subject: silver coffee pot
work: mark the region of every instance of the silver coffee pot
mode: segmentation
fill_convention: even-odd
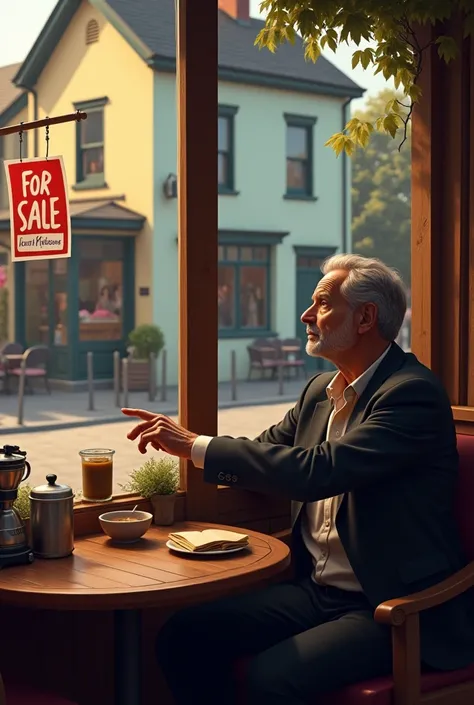
[[[46,477],[47,484],[34,487],[30,493],[30,523],[32,547],[35,556],[43,558],[61,558],[70,555],[74,549],[74,513],[73,509],[74,497],[73,491],[69,486],[57,483],[57,476],[49,473]]]

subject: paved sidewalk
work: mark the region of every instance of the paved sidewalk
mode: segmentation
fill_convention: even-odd
[[[81,476],[81,465],[78,453],[82,448],[101,447],[109,447],[115,449],[114,464],[114,493],[124,492],[119,485],[125,483],[129,474],[134,468],[138,468],[150,455],[160,456],[164,454],[152,450],[146,455],[142,455],[138,452],[136,442],[129,441],[126,435],[134,424],[134,420],[128,418],[125,424],[117,422],[73,429],[64,429],[44,431],[40,433],[27,430],[19,435],[17,429],[11,429],[2,438],[0,444],[19,444],[26,453],[32,469],[28,483],[32,486],[45,483],[45,478],[48,473],[56,474],[59,482],[70,485],[76,493],[80,493],[82,481]],[[219,410],[219,434],[224,435],[254,437],[266,428],[281,420],[293,403],[279,403],[281,404],[262,405]]]
[[[94,411],[88,411],[89,400],[88,393],[83,391],[71,392],[55,390],[49,396],[39,389],[36,393],[25,395],[23,425],[18,426],[18,399],[15,392],[10,395],[0,394],[0,438],[14,431],[16,435],[26,432],[99,425],[126,420],[115,403],[113,390],[97,390],[94,394]],[[230,384],[224,383],[219,386],[219,409],[286,403],[290,404],[297,399],[307,380],[301,379],[284,380],[283,395],[279,394],[279,384],[277,380],[242,382],[237,383],[237,400],[233,401]],[[177,414],[178,404],[177,387],[167,389],[167,399],[161,402],[160,389],[154,402],[149,401],[148,393],[140,392],[130,392],[128,402],[129,406],[156,410],[170,415]]]

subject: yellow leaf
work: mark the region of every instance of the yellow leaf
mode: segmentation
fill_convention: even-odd
[[[352,69],[355,69],[361,60],[363,51],[359,50],[358,50],[353,53],[352,58]]]

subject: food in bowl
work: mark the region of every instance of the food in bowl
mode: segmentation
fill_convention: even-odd
[[[151,524],[153,517],[151,513],[143,511],[122,510],[118,511],[107,512],[99,516],[99,520],[102,530],[114,541],[120,543],[132,543],[139,540],[147,531]]]

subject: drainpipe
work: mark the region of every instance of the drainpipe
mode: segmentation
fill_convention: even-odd
[[[348,221],[348,217],[350,212],[349,204],[348,200],[351,196],[349,186],[349,171],[350,165],[349,158],[343,150],[342,157],[342,223],[341,252],[344,253],[348,252],[348,244],[351,251],[353,242],[349,243],[349,239],[351,231],[351,226]],[[352,98],[348,98],[342,105],[342,124],[341,128],[343,131],[348,120],[349,112],[349,108]]]

